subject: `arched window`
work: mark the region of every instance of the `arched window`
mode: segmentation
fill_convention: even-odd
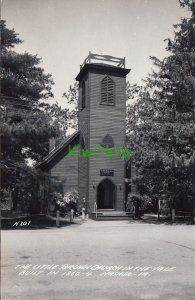
[[[108,76],[107,76],[105,77],[104,77],[101,83],[101,104],[108,105],[114,105],[114,83],[112,79]]]
[[[80,137],[79,144],[81,149],[84,149],[85,147],[85,141],[83,136],[81,134]]]
[[[114,142],[112,136],[110,134],[106,134],[102,140],[100,144],[102,147],[106,148],[110,148],[114,147]]]

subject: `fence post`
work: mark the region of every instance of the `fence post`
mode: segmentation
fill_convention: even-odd
[[[97,203],[95,201],[94,205],[95,217],[97,220]]]
[[[133,213],[134,213],[133,218],[135,221],[136,217],[136,209],[134,203],[133,205]]]
[[[171,212],[172,222],[176,221],[175,220],[175,209],[172,209]]]
[[[70,211],[70,223],[74,222],[73,221],[74,214],[74,210],[72,208]]]
[[[56,227],[60,227],[60,212],[58,209],[56,212]]]
[[[158,221],[160,221],[160,200],[158,200]]]
[[[85,208],[82,208],[82,219],[85,219]]]

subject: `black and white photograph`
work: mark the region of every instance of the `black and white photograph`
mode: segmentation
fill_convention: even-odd
[[[195,0],[1,0],[1,33],[0,124],[0,168],[1,254],[1,300],[195,300],[195,114]]]

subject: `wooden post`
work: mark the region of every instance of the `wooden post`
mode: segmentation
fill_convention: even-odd
[[[95,214],[96,220],[97,218],[97,203],[95,201],[94,206]]]
[[[56,212],[56,227],[60,227],[60,212],[58,209]]]
[[[175,209],[173,209],[171,210],[171,214],[172,222],[176,221],[175,220]]]
[[[82,219],[85,219],[85,208],[82,208]]]
[[[135,207],[133,203],[132,202],[133,210],[133,218],[135,221]]]
[[[72,208],[70,211],[70,223],[73,223],[74,210]]]
[[[85,197],[83,197],[83,202],[82,215],[82,219],[85,219],[86,205]]]
[[[160,200],[158,200],[158,221],[160,221]]]

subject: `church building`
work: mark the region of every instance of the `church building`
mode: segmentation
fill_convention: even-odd
[[[48,172],[63,183],[65,193],[72,190],[78,190],[80,204],[84,203],[87,212],[91,214],[103,211],[121,212],[125,212],[125,161],[127,157],[125,155],[125,128],[126,106],[126,77],[130,70],[125,68],[125,58],[119,58],[110,56],[93,54],[89,53],[89,55],[81,66],[80,71],[76,78],[79,83],[78,127],[78,131],[75,132],[63,142],[51,151],[48,155],[38,166],[43,171]]]

